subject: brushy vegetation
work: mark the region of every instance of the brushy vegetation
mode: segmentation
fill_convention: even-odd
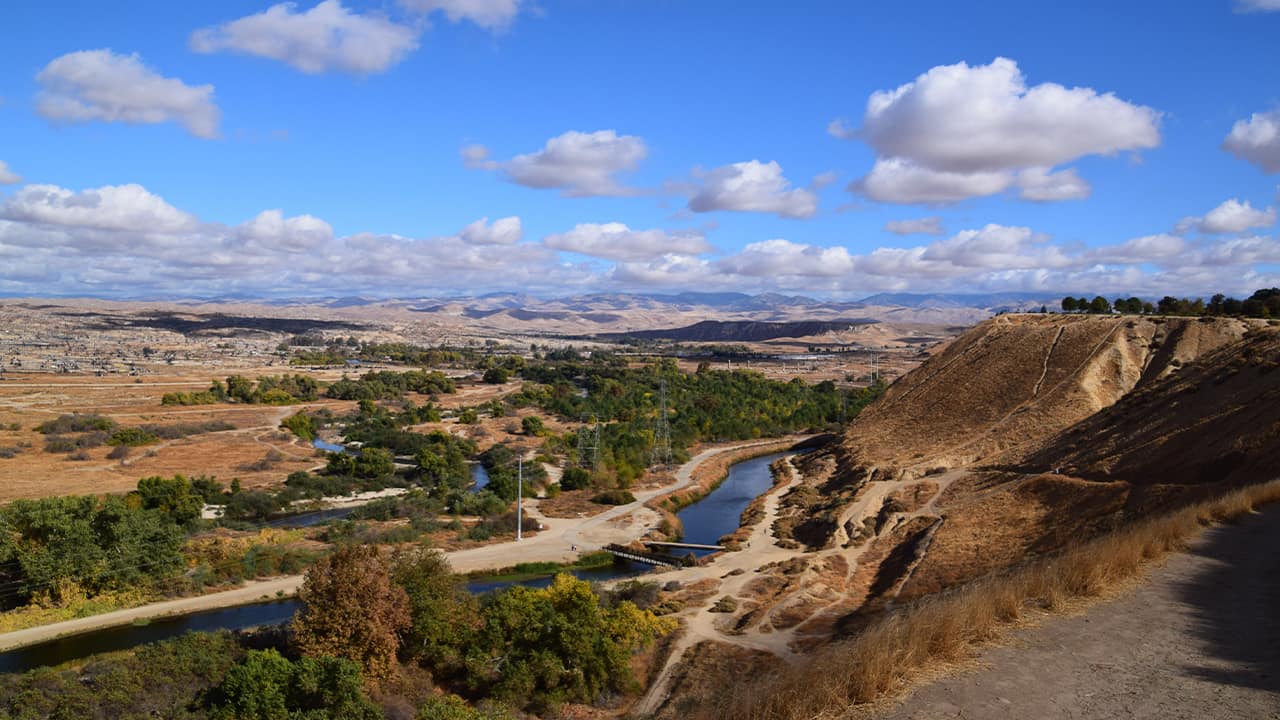
[[[699,708],[697,719],[730,717],[748,720],[787,720],[838,715],[852,705],[872,702],[900,688],[915,674],[932,665],[962,660],[972,654],[974,647],[998,638],[1004,629],[1035,610],[1059,610],[1070,600],[1097,596],[1138,574],[1145,563],[1184,548],[1188,540],[1208,525],[1229,520],[1254,511],[1255,507],[1280,500],[1280,481],[1238,490],[1216,500],[1206,501],[1068,549],[1059,554],[914,603],[876,619],[852,639],[832,644],[800,664],[772,678],[734,685],[723,694],[720,706]]]
[[[592,483],[599,487],[626,487],[647,469],[653,460],[655,421],[661,411],[662,385],[666,386],[666,404],[674,459],[679,462],[689,459],[687,450],[693,443],[753,439],[833,427],[841,418],[852,419],[884,391],[884,385],[842,390],[830,381],[809,385],[798,379],[787,382],[772,380],[757,372],[713,370],[705,364],[695,373],[680,372],[672,359],[637,368],[630,367],[621,359],[598,354],[589,362],[570,360],[533,364],[521,371],[527,382],[522,391],[508,398],[516,406],[532,405],[571,421],[595,419],[601,422],[599,461]],[[565,456],[569,465],[589,464],[594,458],[578,458],[578,434],[548,437],[546,450]]]
[[[344,400],[390,400],[401,399],[409,392],[431,395],[452,393],[456,391],[456,385],[452,379],[437,371],[412,370],[403,372],[387,371],[368,372],[358,379],[351,379],[345,376],[328,387],[326,393],[327,397]]]

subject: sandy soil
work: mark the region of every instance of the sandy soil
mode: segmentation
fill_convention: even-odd
[[[1280,718],[1280,621],[1275,612],[1280,599],[1280,509],[1273,506],[1238,523],[1209,529],[1186,554],[1175,555],[1128,595],[1075,617],[1056,617],[1016,634],[1013,645],[985,650],[978,658],[984,669],[947,677],[922,687],[896,707],[854,717],[875,717],[887,720],[1044,718],[1050,720],[1210,718]]]

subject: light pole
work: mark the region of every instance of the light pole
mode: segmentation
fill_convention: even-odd
[[[517,532],[516,541],[522,541],[522,469],[523,459],[521,456],[518,460],[517,504],[516,512],[517,518]]]

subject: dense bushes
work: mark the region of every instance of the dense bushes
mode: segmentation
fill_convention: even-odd
[[[455,382],[439,371],[415,371],[402,372],[388,371],[376,371],[367,373],[356,380],[351,379],[346,376],[330,385],[326,392],[327,397],[345,400],[389,400],[403,398],[406,393],[413,392],[424,394],[444,394],[456,392]]]
[[[185,533],[177,518],[187,517],[188,507],[168,509],[159,501],[138,503],[119,497],[66,496],[31,500],[18,500],[0,509],[0,523],[7,531],[0,534],[0,584],[12,591],[4,596],[12,605],[31,602],[56,603],[81,592],[90,594],[125,589],[170,576],[182,567],[180,549]]]

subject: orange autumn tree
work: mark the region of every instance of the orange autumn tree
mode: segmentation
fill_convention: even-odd
[[[292,623],[294,642],[303,655],[314,657],[329,656],[350,659],[361,665],[366,677],[375,681],[387,678],[394,668],[400,633],[409,627],[411,621],[408,598],[404,590],[392,581],[388,562],[375,548],[364,546],[348,546],[317,562],[309,571],[298,595],[303,607]]]

